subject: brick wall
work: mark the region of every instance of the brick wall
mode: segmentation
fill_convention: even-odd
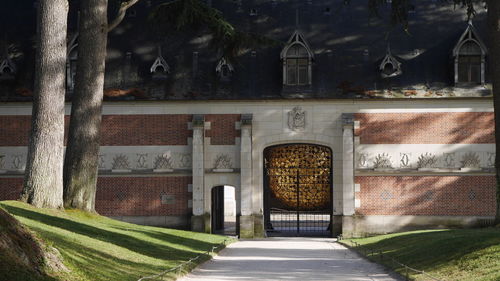
[[[192,193],[188,191],[188,186],[191,182],[191,177],[100,177],[97,184],[98,188],[96,198],[96,210],[99,214],[109,216],[166,216],[187,215],[191,213],[188,207],[188,200],[192,198]],[[175,204],[161,204],[161,194],[175,195]]]
[[[99,214],[107,216],[169,216],[188,215],[192,212],[188,207],[188,202],[192,197],[192,193],[188,191],[188,186],[191,182],[191,177],[99,177],[97,186],[98,186],[96,197],[96,210]],[[13,178],[6,178],[2,177],[0,180],[0,201],[5,200],[17,200],[22,189],[23,181],[23,177]],[[162,193],[175,196],[175,204],[161,204],[160,197]]]
[[[28,143],[29,134],[31,125],[31,116],[0,116],[0,146],[26,146]]]
[[[235,145],[235,137],[240,137],[240,130],[236,130],[235,123],[240,120],[240,114],[212,114],[205,116],[205,122],[211,122],[211,126],[210,130],[206,130],[205,136],[211,138],[211,145]]]
[[[23,179],[22,177],[14,178],[8,178],[0,177],[0,201],[7,200],[15,200],[19,199],[20,194],[22,190],[23,183]]]
[[[187,139],[192,136],[192,132],[188,128],[188,124],[192,119],[192,115],[182,115],[104,115],[102,120],[101,137],[101,145],[107,146],[118,145],[126,146],[127,145],[187,145]],[[31,123],[31,116],[21,115],[23,116],[0,116],[0,146],[27,146],[28,142]],[[69,121],[69,116],[66,116],[66,132],[67,132]]]
[[[445,113],[361,113],[355,114],[355,120],[360,122],[360,128],[355,131],[355,135],[360,136],[360,143],[365,144],[446,144],[461,143],[465,144],[480,143],[495,143],[494,132],[494,117],[493,113],[487,112],[449,112]]]
[[[109,146],[142,145],[187,145],[187,138],[192,136],[192,132],[188,128],[188,124],[192,119],[192,115],[103,115],[102,128],[101,145]]]
[[[494,216],[496,208],[495,176],[357,176],[354,182],[360,184],[360,192],[356,192],[356,198],[360,199],[362,205],[355,211],[361,215],[439,215],[462,216]]]

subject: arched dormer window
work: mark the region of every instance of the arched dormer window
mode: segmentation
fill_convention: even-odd
[[[162,55],[161,48],[162,47],[158,46],[158,55],[156,59],[152,65],[150,69],[150,71],[152,74],[153,79],[159,80],[163,80],[167,78],[169,73],[170,73],[170,68],[166,61],[165,60]]]
[[[76,70],[78,57],[78,53],[76,39],[75,40],[70,46],[69,45],[68,52],[66,66],[66,87],[68,92],[73,92],[75,84]]]
[[[0,80],[9,80],[14,79],[16,71],[16,67],[14,63],[12,62],[8,56],[7,54],[6,56],[0,63]]]
[[[478,35],[477,32],[471,22],[469,22],[468,26],[464,33],[463,33],[453,51],[455,70],[455,84],[485,84],[485,60],[487,53],[487,48]]]
[[[216,72],[220,80],[221,81],[226,82],[230,81],[231,78],[234,71],[234,68],[231,63],[230,63],[223,57],[218,63],[216,67]]]
[[[402,74],[401,65],[401,64],[392,54],[390,47],[388,46],[386,55],[382,61],[378,69],[382,72],[381,73],[382,78],[396,77]]]
[[[310,85],[312,82],[312,61],[314,57],[310,48],[302,35],[299,31],[295,31],[288,41],[287,44],[281,53],[281,58],[283,62],[283,85],[290,86],[297,86]]]

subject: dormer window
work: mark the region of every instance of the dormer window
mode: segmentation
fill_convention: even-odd
[[[386,55],[382,61],[378,69],[382,72],[381,73],[382,78],[386,78],[398,76],[402,74],[401,65],[401,64],[392,54],[390,47],[388,46]]]
[[[227,82],[231,80],[232,75],[234,71],[234,68],[231,63],[230,63],[223,57],[218,63],[216,67],[216,72],[220,80],[220,81]]]
[[[312,80],[312,67],[313,53],[301,33],[296,30],[281,53],[281,58],[283,62],[283,84],[289,86],[297,86],[310,85]]]
[[[485,59],[487,54],[487,50],[485,45],[480,38],[471,22],[469,22],[467,29],[462,35],[459,41],[452,52],[455,59],[455,84],[485,84]]]
[[[76,71],[77,65],[78,55],[76,39],[75,39],[70,46],[68,50],[68,53],[66,65],[66,87],[68,92],[73,92],[75,84]]]
[[[10,80],[15,78],[16,68],[15,64],[12,62],[8,56],[7,54],[6,56],[0,63],[0,80]]]
[[[153,79],[160,80],[166,79],[167,78],[169,73],[170,73],[170,68],[169,66],[163,57],[161,52],[161,48],[159,45],[158,50],[158,55],[156,59],[150,69],[150,71],[152,74]]]

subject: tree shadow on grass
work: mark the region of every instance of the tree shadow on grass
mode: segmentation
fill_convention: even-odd
[[[178,235],[174,235],[164,232],[156,230],[150,230],[148,231],[136,229],[132,229],[121,227],[114,226],[113,228],[123,231],[135,232],[136,233],[147,236],[151,238],[164,241],[168,241],[170,243],[182,245],[182,247],[191,249],[198,252],[204,251],[208,251],[212,249],[212,247],[219,245],[221,243],[213,243],[205,242],[187,237]]]
[[[485,228],[483,229],[461,229],[413,233],[392,237],[378,241],[370,242],[363,244],[370,249],[379,250],[404,264],[410,265],[425,271],[437,270],[452,263],[456,263],[465,256],[474,252],[487,248],[500,245],[500,228]]]
[[[165,259],[186,260],[193,257],[194,252],[182,250],[171,247],[158,243],[138,239],[134,236],[106,230],[77,222],[71,220],[39,213],[21,208],[7,205],[2,205],[7,211],[16,216],[37,221],[44,224],[59,228],[95,239],[122,247],[134,252],[147,256],[155,258]],[[175,240],[189,244],[196,242],[192,247],[199,247],[202,249],[210,249],[212,244],[197,240],[185,239]],[[164,238],[178,238],[177,237],[164,237],[163,240],[168,240]]]
[[[176,266],[180,262],[176,259],[167,259],[161,264],[155,264],[144,262],[140,262],[138,257],[129,260],[112,255],[105,249],[99,250],[85,246],[75,240],[67,239],[61,235],[38,227],[30,227],[46,239],[54,242],[63,256],[65,261],[70,264],[73,270],[77,271],[79,275],[84,276],[89,280],[136,280],[143,276],[155,274],[172,267]]]

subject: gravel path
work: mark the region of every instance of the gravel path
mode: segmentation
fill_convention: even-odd
[[[253,280],[257,281],[278,280],[313,280],[366,281],[370,280],[383,281],[401,280],[396,277],[392,277],[380,266],[362,258],[354,252],[337,243],[334,239],[322,238],[269,238],[261,240],[244,240],[232,244],[222,251],[213,259],[201,265],[188,275],[178,280],[183,281],[238,280]]]

